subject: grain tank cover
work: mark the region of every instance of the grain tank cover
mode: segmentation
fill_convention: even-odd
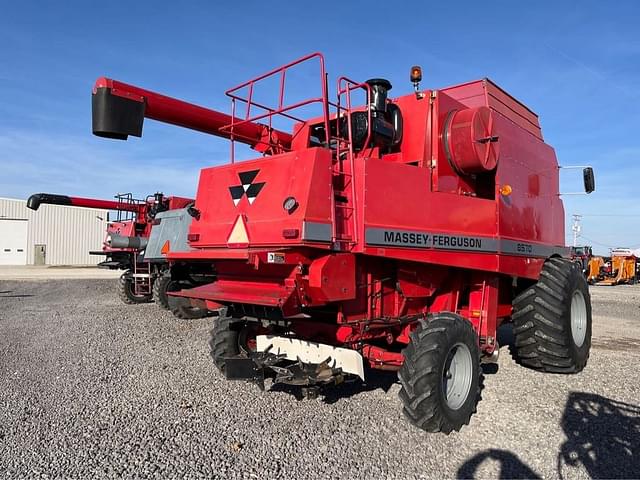
[[[513,122],[533,135],[540,140],[544,140],[537,114],[530,109],[523,103],[518,100],[487,78],[441,89],[442,92],[466,106],[470,108],[482,106],[486,106],[510,119]]]

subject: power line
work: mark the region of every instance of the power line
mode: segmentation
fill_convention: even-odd
[[[582,238],[593,244],[604,247],[611,248],[618,248],[611,245],[602,243],[591,239],[583,235],[580,235],[580,238]]]
[[[640,217],[640,214],[580,214],[581,217]]]
[[[609,248],[623,248],[619,246],[621,245],[615,246],[611,245],[602,243],[589,238],[581,234],[579,237],[599,246],[601,246]],[[640,244],[636,245],[627,247],[623,247],[626,248],[633,249],[640,248]]]
[[[622,247],[599,242],[583,235],[582,230],[581,221],[582,217],[640,217],[640,214],[572,214],[573,222],[572,228],[573,236],[573,245],[576,246],[578,238],[581,238],[593,244],[611,249],[620,248]],[[640,244],[625,248],[635,249],[640,248]]]

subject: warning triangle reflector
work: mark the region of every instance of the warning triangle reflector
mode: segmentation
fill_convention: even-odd
[[[161,254],[166,255],[170,250],[170,243],[168,239],[163,245],[161,249]]]
[[[228,244],[248,244],[249,242],[248,236],[245,223],[242,215],[238,215],[227,241]]]

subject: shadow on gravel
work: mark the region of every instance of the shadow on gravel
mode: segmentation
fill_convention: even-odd
[[[509,324],[504,324],[498,329],[497,334],[497,341],[499,346],[504,347],[508,347],[510,354],[512,353],[513,343],[514,345],[514,340],[512,324],[508,323]],[[497,374],[499,370],[499,366],[498,363],[482,363],[482,370],[484,375],[490,375]],[[505,352],[501,352],[502,355]]]
[[[640,473],[640,406],[617,401],[595,394],[579,392],[571,392],[568,397],[561,424],[567,438],[558,455],[558,476],[563,479],[562,464],[570,466],[583,465],[591,478],[637,478]]]
[[[0,298],[19,298],[32,297],[36,295],[31,294],[12,294],[14,290],[7,290],[5,291],[0,291]]]
[[[498,328],[497,333],[497,340],[499,345],[504,346],[513,347],[515,340],[513,330],[513,324],[509,322],[503,324]]]
[[[510,322],[502,324],[497,331],[497,340],[499,345],[508,347],[509,353],[514,360],[518,357],[515,354],[515,337],[513,331],[513,324]]]
[[[503,324],[498,328],[497,335],[497,340],[500,346],[506,346],[511,357],[515,363],[521,365],[518,359],[515,348],[515,338],[513,330],[513,323],[510,322]]]
[[[320,388],[322,402],[328,404],[333,404],[343,399],[355,396],[365,392],[382,389],[386,394],[394,384],[399,383],[397,375],[397,372],[367,369],[365,373],[366,383],[359,380],[351,381],[336,385],[331,385]],[[273,384],[268,390],[274,392],[283,392],[288,393],[295,397],[299,401],[305,399],[301,386],[282,384]],[[498,365],[491,363],[482,364],[483,373],[487,375],[498,373]]]
[[[393,385],[398,382],[397,373],[375,370],[370,369],[365,372],[366,382],[356,381],[343,383],[338,385],[333,385],[322,388],[320,400],[327,404],[332,404],[337,402],[342,399],[351,397],[366,392],[381,389],[387,393]],[[295,386],[284,384],[274,384],[269,390],[275,392],[285,392],[291,394],[298,400],[304,400],[302,390],[299,386]]]
[[[499,365],[496,363],[483,363],[481,366],[483,374],[486,375],[492,375],[498,373],[499,369]]]
[[[493,449],[489,449],[477,454],[463,463],[458,470],[456,476],[459,479],[474,479],[479,466],[488,459],[493,460],[499,463],[499,474],[494,478],[505,479],[540,479],[541,477],[524,463],[513,453],[507,450]]]

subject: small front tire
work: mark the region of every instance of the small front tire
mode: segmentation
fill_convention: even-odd
[[[215,323],[211,334],[210,347],[211,349],[210,354],[215,365],[222,374],[225,374],[226,358],[233,357],[239,355],[241,351],[240,346],[240,333],[246,326],[246,322],[241,320],[225,316],[220,316]]]
[[[196,307],[192,306],[187,298],[169,296],[166,292],[173,292],[182,290],[184,286],[178,281],[172,279],[169,273],[165,273],[157,278],[154,284],[153,291],[155,303],[160,307],[169,310],[177,319],[196,319],[203,318],[209,315],[209,311],[204,308]]]
[[[170,302],[171,307],[170,310],[175,317],[179,319],[189,320],[190,319],[198,319],[203,318],[209,315],[209,311],[206,309],[198,307],[195,307],[189,304],[187,299],[178,297],[177,299],[172,299]]]
[[[135,294],[135,289],[134,280],[132,276],[132,272],[130,270],[126,270],[120,277],[118,281],[117,288],[118,296],[122,302],[128,305],[147,303],[151,301],[151,295],[147,294],[139,295]]]
[[[153,287],[153,299],[156,305],[160,308],[165,310],[169,310],[170,308],[167,292],[167,289],[172,280],[170,275],[166,274],[161,274],[154,280]]]

